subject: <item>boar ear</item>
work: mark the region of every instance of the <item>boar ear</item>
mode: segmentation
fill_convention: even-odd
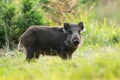
[[[78,25],[82,31],[84,28],[84,23],[82,22],[81,21]]]
[[[70,24],[68,23],[64,23],[64,28],[66,32],[68,29],[70,29]]]

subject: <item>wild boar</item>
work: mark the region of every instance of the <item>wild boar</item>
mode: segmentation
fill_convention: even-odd
[[[61,57],[63,59],[71,59],[73,53],[77,48],[81,41],[81,36],[80,32],[83,30],[84,26],[83,22],[78,23],[80,24],[74,24],[64,23],[64,26],[62,27],[51,27],[37,26],[33,26],[29,28],[20,36],[19,40],[20,44],[22,44],[24,47],[26,51],[26,60],[30,61],[33,58],[39,58],[39,56],[40,54],[45,55],[57,55]]]

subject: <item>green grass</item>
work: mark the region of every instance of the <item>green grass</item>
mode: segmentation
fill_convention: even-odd
[[[119,80],[120,74],[120,30],[119,26],[114,26],[114,24],[109,24],[105,23],[107,22],[105,18],[103,22],[99,22],[93,24],[88,21],[87,17],[78,17],[77,21],[74,22],[76,22],[80,21],[79,19],[85,23],[85,28],[83,32],[82,33],[82,39],[81,46],[74,52],[72,60],[61,60],[58,56],[54,57],[50,56],[44,56],[46,57],[41,56],[39,60],[35,60],[30,63],[29,64],[26,60],[25,62],[25,55],[14,50],[5,54],[4,56],[0,57],[0,80]]]
[[[82,80],[80,79],[87,80],[118,80],[120,76],[120,48],[118,45],[114,45],[114,46],[92,46],[81,46],[73,55],[73,59],[71,60],[62,60],[58,57],[46,56],[45,57],[41,56],[39,60],[31,61],[33,62],[29,63],[26,61],[25,60],[25,55],[16,51],[13,51],[14,55],[12,56],[4,56],[0,58],[0,80],[39,80]]]
[[[5,53],[5,55],[1,57],[0,58],[0,80],[119,80],[120,74],[120,26],[115,26],[115,24],[107,24],[108,21],[105,17],[103,22],[97,22],[97,21],[93,23],[89,21],[87,15],[82,14],[81,16],[77,16],[77,18],[73,17],[75,16],[68,15],[72,17],[69,19],[70,18],[66,16],[66,21],[70,23],[73,22],[78,23],[82,20],[85,24],[85,28],[83,32],[82,33],[82,39],[81,46],[74,52],[72,60],[61,60],[58,56],[54,57],[50,56],[44,56],[46,57],[41,56],[39,60],[35,60],[30,63],[29,64],[26,60],[25,62],[25,55],[22,53],[20,53],[15,50]]]
[[[54,57],[50,56],[44,56],[46,57],[41,56],[39,60],[35,60],[30,63],[29,64],[26,60],[25,62],[25,55],[22,53],[18,52],[15,50],[5,53],[4,53],[5,55],[1,57],[1,54],[0,55],[0,80],[119,80],[120,78],[120,28],[119,24],[114,24],[114,19],[108,19],[98,16],[97,17],[96,11],[95,13],[93,9],[93,13],[86,14],[84,11],[79,15],[76,16],[71,14],[66,14],[65,16],[65,20],[64,22],[74,23],[78,23],[81,21],[83,21],[85,25],[85,28],[83,32],[82,33],[82,42],[80,47],[74,52],[72,60],[61,60],[58,56]],[[55,23],[51,21],[49,25],[53,26],[56,25]],[[102,18],[101,21],[98,22],[99,17],[100,18]],[[90,19],[93,19],[94,22],[90,21]],[[96,9],[99,10],[101,13],[101,10],[100,9]],[[103,12],[102,12],[103,14],[105,13]],[[3,53],[5,51],[1,52]]]

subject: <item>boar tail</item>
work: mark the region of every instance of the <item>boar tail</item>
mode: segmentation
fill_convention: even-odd
[[[19,40],[18,47],[18,49],[16,50],[20,51],[21,44],[21,40]]]

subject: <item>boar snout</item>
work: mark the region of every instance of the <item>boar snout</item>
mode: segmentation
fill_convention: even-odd
[[[79,38],[74,38],[76,39],[73,39],[72,43],[75,45],[78,45],[80,42]]]

